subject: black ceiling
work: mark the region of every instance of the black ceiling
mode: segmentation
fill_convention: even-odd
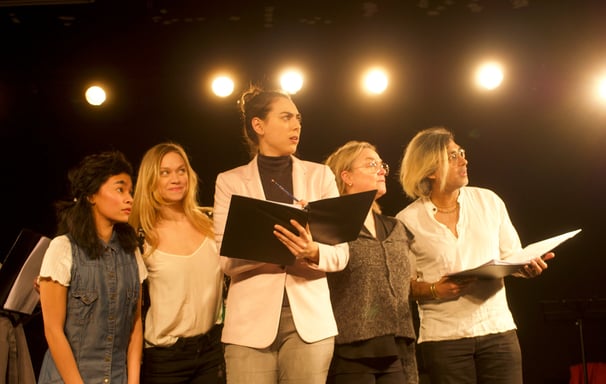
[[[300,149],[303,157],[319,161],[343,141],[354,138],[376,142],[387,160],[396,167],[404,143],[419,129],[438,124],[450,126],[470,150],[473,183],[492,185],[511,199],[521,199],[509,178],[542,192],[542,186],[534,185],[537,177],[551,183],[555,169],[576,175],[575,183],[558,182],[560,193],[568,198],[578,184],[596,183],[605,190],[604,180],[594,177],[604,162],[599,138],[606,138],[603,113],[586,104],[583,94],[588,72],[606,61],[605,1],[598,0],[490,0],[278,1],[99,0],[68,5],[68,1],[0,1],[0,127],[3,140],[22,153],[27,166],[41,171],[49,186],[48,199],[56,198],[62,189],[65,169],[85,153],[113,146],[125,150],[135,164],[145,148],[167,138],[185,143],[195,155],[194,163],[207,184],[202,193],[203,203],[212,203],[212,185],[216,172],[247,160],[241,141],[235,98],[219,101],[201,93],[203,77],[224,65],[238,74],[238,92],[252,82],[272,86],[276,70],[285,64],[298,63],[308,72],[304,89],[294,97],[304,116],[304,134]],[[505,87],[494,95],[479,95],[468,87],[470,66],[489,53],[504,59],[509,64]],[[363,99],[351,83],[361,68],[372,62],[384,63],[391,72],[391,84],[385,96],[376,100]],[[104,80],[113,87],[113,101],[101,109],[91,109],[82,100],[83,85],[93,79]],[[382,200],[391,214],[405,203],[394,178],[392,192]],[[593,170],[577,171],[588,163]]]

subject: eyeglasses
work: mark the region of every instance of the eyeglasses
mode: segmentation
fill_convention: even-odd
[[[390,169],[388,164],[384,162],[380,161],[380,162],[376,161],[372,160],[374,161],[371,161],[365,165],[358,167],[353,169],[357,169],[361,168],[370,169],[372,172],[377,174],[382,170],[384,171],[384,175],[387,176],[389,173]]]
[[[453,162],[457,160],[458,158],[459,157],[463,159],[467,158],[466,157],[466,152],[463,148],[459,148],[458,150],[448,153],[448,160],[449,162]]]

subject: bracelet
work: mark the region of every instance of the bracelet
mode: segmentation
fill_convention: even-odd
[[[432,283],[430,286],[430,291],[433,298],[434,299],[439,299],[439,297],[437,293],[435,283]]]

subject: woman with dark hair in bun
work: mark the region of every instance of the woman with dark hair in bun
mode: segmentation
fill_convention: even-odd
[[[227,383],[325,383],[334,347],[334,337],[337,333],[336,323],[332,312],[326,272],[339,271],[346,266],[349,256],[347,243],[332,246],[315,242],[308,229],[292,221],[296,234],[277,224],[274,232],[296,258],[294,265],[288,266],[221,256],[222,269],[231,279],[226,305],[226,315],[222,339],[225,345]],[[244,136],[248,144],[252,160],[247,164],[219,174],[216,181],[214,213],[214,226],[219,250],[222,240],[231,196],[235,194],[290,204],[306,204],[304,202],[340,196],[334,175],[328,166],[301,160],[294,156],[301,136],[301,115],[289,95],[278,91],[268,91],[253,86],[239,99],[244,127]]]
[[[58,236],[52,240],[45,254],[41,268],[39,287],[45,335],[49,348],[44,358],[38,383],[138,383],[142,355],[141,284],[146,276],[146,270],[137,249],[137,235],[128,222],[132,207],[132,167],[120,152],[114,151],[87,156],[68,176],[71,186],[71,199],[58,204]]]

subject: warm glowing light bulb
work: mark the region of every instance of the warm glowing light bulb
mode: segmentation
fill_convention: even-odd
[[[85,97],[87,101],[90,105],[97,106],[101,105],[105,102],[106,98],[106,93],[102,87],[98,86],[92,86],[87,89],[85,93]]]
[[[597,90],[599,99],[604,102],[606,102],[606,77],[598,81],[598,85]]]
[[[298,92],[302,88],[303,82],[303,78],[302,74],[298,71],[294,70],[288,70],[282,74],[280,78],[280,82],[282,89],[290,94],[294,94]]]
[[[503,72],[501,66],[495,63],[489,63],[482,66],[478,71],[476,75],[476,81],[479,86],[484,88],[490,90],[494,89],[500,86],[504,77]]]
[[[218,76],[212,83],[212,89],[215,95],[222,97],[226,97],[232,94],[234,87],[234,83],[230,77],[224,76]]]
[[[364,75],[363,85],[365,90],[370,93],[375,94],[380,94],[384,92],[387,87],[388,83],[388,79],[387,75],[384,70],[378,69],[372,69]]]

